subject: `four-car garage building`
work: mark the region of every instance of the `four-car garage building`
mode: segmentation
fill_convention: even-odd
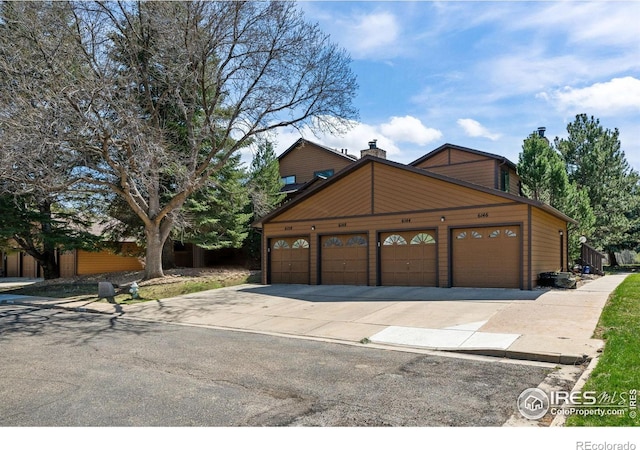
[[[518,188],[509,182],[509,171],[512,181],[516,179],[515,168],[501,157],[447,144],[412,165],[406,165],[367,155],[330,178],[316,183],[255,224],[263,234],[263,282],[267,284],[285,283],[402,286],[534,288],[539,273],[563,269],[567,263],[567,226],[571,219],[549,206],[514,193]],[[478,171],[490,173],[485,183],[481,178],[473,182],[457,178],[466,172],[478,177]]]

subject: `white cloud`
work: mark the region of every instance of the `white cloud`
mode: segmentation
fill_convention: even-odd
[[[408,115],[403,117],[392,117],[390,121],[380,125],[380,131],[386,136],[397,141],[413,143],[422,146],[439,139],[442,138],[442,134],[439,130],[432,128],[428,128],[422,124],[420,120],[414,117]]]
[[[388,57],[390,53],[394,54],[398,51],[397,40],[401,29],[395,16],[388,12],[375,12],[351,18],[342,21],[341,33],[335,36],[340,39],[354,58],[373,58]]]
[[[550,2],[544,7],[540,9],[532,9],[531,13],[510,21],[505,25],[514,29],[549,30],[562,30],[572,45],[631,45],[634,49],[638,42],[637,23],[640,12],[640,3],[636,2]]]
[[[560,111],[574,111],[587,112],[597,115],[611,115],[631,111],[640,112],[640,80],[629,76],[622,78],[614,78],[610,81],[597,83],[584,88],[577,88],[567,87],[558,90],[538,94],[538,96],[552,102]]]
[[[502,134],[492,133],[479,123],[475,120],[466,118],[468,119],[458,119],[457,123],[464,131],[468,136],[473,137],[482,137],[494,141],[498,140]]]
[[[353,27],[353,31],[357,32],[361,38],[361,46],[364,48],[374,48],[381,45],[386,45],[394,41],[398,33],[398,25],[396,21],[395,16],[387,12],[381,12],[379,13],[374,13],[362,17],[358,24]]]

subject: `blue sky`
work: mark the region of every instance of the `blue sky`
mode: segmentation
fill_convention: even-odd
[[[303,131],[304,137],[334,148],[346,148],[357,156],[370,139],[378,139],[378,146],[388,151],[388,159],[408,163],[447,142],[503,155],[517,163],[523,140],[538,127],[545,126],[547,138],[566,137],[566,126],[579,112],[597,117],[605,128],[619,128],[623,151],[634,168],[640,168],[640,1],[548,1],[540,2],[500,1],[428,2],[302,1],[299,5],[308,20],[316,23],[352,56],[352,69],[358,77],[359,88],[355,103],[361,115],[352,130],[342,136],[314,135],[308,130]],[[277,137],[277,152],[282,152],[301,136],[297,130],[282,130]]]

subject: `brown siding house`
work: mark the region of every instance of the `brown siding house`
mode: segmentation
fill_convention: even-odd
[[[335,150],[301,138],[279,156],[279,165],[280,175],[285,185],[283,191],[291,194],[296,192],[308,183],[318,178],[325,179],[334,175],[357,160],[355,156],[348,154],[346,150]]]
[[[336,284],[459,287],[494,287],[528,289],[535,287],[539,273],[567,268],[567,224],[573,220],[545,204],[521,197],[513,182],[517,180],[513,164],[498,156],[447,144],[409,166],[367,155],[323,183],[308,188],[254,225],[263,230],[262,283]],[[495,176],[503,168],[511,172],[506,190],[502,190]]]
[[[520,179],[517,173],[515,164],[501,156],[451,144],[445,144],[408,165],[484,186],[504,191],[516,195],[520,195]]]

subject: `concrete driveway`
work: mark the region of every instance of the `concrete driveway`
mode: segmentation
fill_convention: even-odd
[[[285,285],[260,286],[246,285],[198,293],[154,303],[133,305],[125,311],[133,317],[270,333],[353,342],[370,342],[375,344],[478,353],[487,355],[570,364],[595,356],[602,347],[602,341],[591,338],[609,294],[624,280],[625,275],[613,275],[592,281],[575,290],[543,290],[525,291],[508,289],[428,288],[393,287]]]
[[[118,311],[114,311],[114,305],[102,303],[57,305],[68,308],[122,314],[128,318],[213,327],[352,343],[361,342],[371,345],[395,346],[474,353],[502,357],[572,364],[596,355],[603,345],[602,341],[591,338],[609,294],[625,279],[626,275],[611,275],[589,282],[576,290],[542,290],[526,291],[506,289],[427,288],[344,286],[275,285],[271,286],[245,285],[201,292],[155,302],[118,306]],[[31,303],[52,303],[45,299],[33,299]],[[14,303],[25,303],[24,299],[13,299]]]

